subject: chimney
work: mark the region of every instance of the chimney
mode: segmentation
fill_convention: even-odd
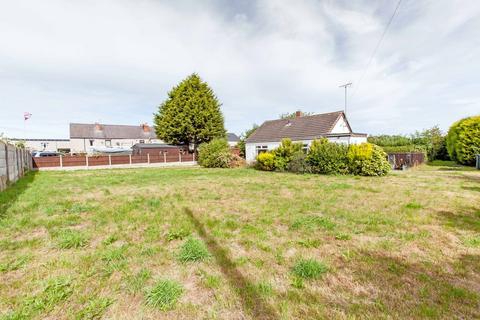
[[[95,130],[97,131],[101,131],[102,129],[102,128],[101,124],[97,123],[95,123]]]
[[[143,123],[142,125],[141,123],[141,126],[144,132],[146,133],[150,132],[150,128],[148,124],[147,123]]]
[[[299,109],[297,112],[296,110],[295,117],[296,118],[298,118],[302,116],[302,113]]]

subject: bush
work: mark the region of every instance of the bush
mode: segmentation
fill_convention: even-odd
[[[275,169],[275,155],[271,152],[264,152],[262,153],[261,153],[257,156],[256,161],[255,168],[259,170],[268,171],[274,171]]]
[[[228,168],[233,156],[230,151],[230,148],[226,139],[214,139],[207,143],[200,145],[198,153],[198,162],[201,166],[209,168]]]
[[[290,162],[295,154],[302,151],[303,143],[294,143],[289,139],[287,138],[282,140],[281,144],[273,152],[275,156],[275,169],[281,171],[285,171]]]
[[[461,164],[468,165],[475,165],[475,154],[480,154],[480,116],[475,116],[460,120],[453,124],[450,128],[446,139],[447,149],[451,159]]]
[[[330,141],[324,138],[319,140],[314,140],[311,145],[306,160],[311,167],[313,173],[332,174],[344,174],[348,173],[347,158],[348,147],[346,145],[328,142]]]
[[[302,151],[301,151],[294,154],[290,162],[288,163],[287,167],[287,171],[295,173],[311,173],[312,169],[310,165],[306,162],[306,159],[307,155]]]
[[[368,143],[363,143],[358,145],[350,145],[348,152],[348,166],[350,174],[366,176],[382,176],[387,174],[390,169],[390,165],[387,160],[387,154],[383,151],[381,147]]]

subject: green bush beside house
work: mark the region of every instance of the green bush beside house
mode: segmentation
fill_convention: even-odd
[[[314,140],[311,145],[309,150],[306,154],[302,149],[302,144],[292,143],[290,139],[284,139],[278,148],[269,152],[265,152],[258,155],[255,168],[259,170],[270,171],[287,171],[299,173],[340,174],[348,174],[368,176],[384,176],[389,172],[390,166],[388,162],[386,153],[379,147],[369,143],[365,143],[350,146],[330,142],[326,139]]]

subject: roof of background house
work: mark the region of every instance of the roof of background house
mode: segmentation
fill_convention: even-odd
[[[327,136],[347,136],[351,135],[360,136],[365,136],[365,134],[357,134],[353,133],[343,111],[338,111],[336,112],[326,113],[307,116],[303,116],[287,119],[272,120],[266,121],[258,128],[254,132],[246,141],[247,143],[264,142],[275,142],[280,141],[285,138],[289,138],[293,140],[309,140]],[[336,134],[332,134],[331,132],[337,122],[343,115],[350,130],[350,133]]]
[[[70,139],[80,138],[83,139],[157,139],[154,128],[147,125],[144,130],[144,125],[119,125],[95,124],[90,124],[70,123]],[[228,133],[228,141],[239,141],[239,137],[233,133]]]
[[[227,133],[227,140],[231,142],[236,142],[240,141],[240,138],[234,133]]]
[[[117,125],[95,124],[88,124],[70,123],[70,138],[81,138],[104,139],[156,139],[156,135],[152,127],[148,126],[144,129],[143,125]]]

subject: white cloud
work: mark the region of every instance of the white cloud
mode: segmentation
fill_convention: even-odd
[[[33,115],[27,126],[29,136],[66,137],[69,122],[139,123],[149,121],[170,88],[190,73],[197,72],[209,83],[222,101],[227,128],[239,134],[254,122],[259,123],[300,107],[306,111],[325,112],[339,109],[343,104],[343,92],[337,86],[346,81],[353,81],[355,86],[349,110],[352,124],[356,130],[370,133],[391,132],[409,132],[439,123],[445,129],[457,119],[480,111],[478,75],[480,71],[479,54],[480,4],[475,1],[404,1],[384,41],[361,83],[358,80],[395,6],[393,2],[376,3],[358,1],[338,2],[258,0],[235,7],[239,3],[218,1],[100,1],[22,0],[3,3],[0,13],[0,130],[11,136],[23,136],[22,111],[30,111]]]

